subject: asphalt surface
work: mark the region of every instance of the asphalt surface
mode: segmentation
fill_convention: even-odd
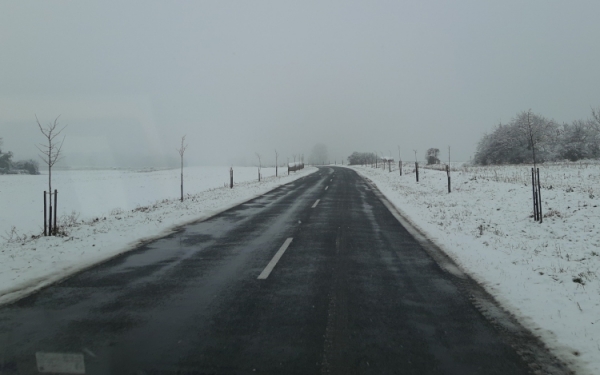
[[[0,309],[0,374],[35,374],[46,371],[81,372],[83,365],[87,374],[526,374],[542,367],[539,356],[523,354],[527,346],[540,346],[519,328],[513,334],[481,311],[463,280],[445,270],[398,221],[367,182],[349,169],[328,167],[203,222],[189,225],[171,234]]]

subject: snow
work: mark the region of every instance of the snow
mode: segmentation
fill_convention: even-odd
[[[477,280],[526,326],[541,337],[553,351],[570,363],[576,362],[578,373],[600,374],[600,279],[600,163],[560,163],[540,165],[544,219],[543,225],[532,221],[530,166],[474,167],[452,167],[452,194],[447,194],[446,172],[420,168],[420,183],[416,182],[412,162],[401,178],[396,168],[390,173],[386,170],[367,167],[352,167],[371,180],[405,216],[457,262],[459,266]],[[81,215],[66,237],[45,237],[32,239],[31,234],[40,234],[42,222],[42,191],[47,188],[47,176],[0,175],[0,234],[5,238],[0,240],[0,303],[12,301],[82,269],[134,248],[140,241],[164,236],[179,225],[211,216],[316,170],[310,167],[288,176],[274,178],[274,168],[262,168],[263,180],[257,183],[257,168],[234,167],[235,188],[223,187],[229,182],[229,167],[184,168],[186,200],[179,203],[179,170],[146,171],[114,170],[53,172],[53,186],[59,190],[59,213],[75,211]]]
[[[62,222],[69,223],[66,237],[37,237],[43,230],[43,192],[47,187],[47,176],[0,175],[0,216],[0,288],[0,304],[13,301],[67,276],[136,247],[142,241],[165,236],[177,226],[209,217],[267,192],[281,185],[315,172],[317,168],[307,168],[289,175],[280,169],[280,177],[275,177],[275,168],[262,168],[262,180],[258,183],[258,169],[253,167],[234,167],[235,188],[229,189],[229,167],[184,167],[184,202],[180,202],[180,170],[143,171],[113,170],[53,171],[53,188],[58,189],[58,207]]]
[[[541,338],[554,352],[568,362],[576,365],[578,373],[600,374],[600,163],[555,163],[540,165],[544,219],[542,224],[535,222],[532,217],[531,166],[472,167],[452,168],[452,193],[447,194],[447,177],[445,172],[420,168],[419,184],[415,182],[414,165],[405,168],[401,177],[397,168],[391,174],[387,170],[356,166],[351,167],[374,182],[383,194],[416,226],[457,262],[460,267],[479,282],[508,310],[515,314],[522,323]]]

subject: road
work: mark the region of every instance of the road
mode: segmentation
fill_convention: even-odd
[[[549,354],[526,330],[495,306],[493,300],[469,278],[439,265],[432,253],[397,220],[374,187],[351,170],[325,166],[315,173],[209,219],[186,226],[166,237],[140,246],[139,248],[0,309],[0,374],[36,374],[40,371],[66,371],[95,374],[528,374],[535,370],[567,374],[566,368]]]

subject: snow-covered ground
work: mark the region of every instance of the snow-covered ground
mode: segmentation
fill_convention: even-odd
[[[351,167],[374,182],[386,197],[414,224],[477,280],[526,326],[541,337],[558,355],[578,365],[577,373],[600,374],[600,163],[558,163],[540,166],[544,219],[542,224],[535,222],[533,218],[530,166],[472,167],[452,168],[452,194],[447,194],[447,178],[445,172],[419,168],[420,182],[416,184],[413,164],[404,166],[404,175],[400,177],[396,165],[392,172],[366,167]]]
[[[47,175],[34,176],[20,175],[0,175],[0,303],[11,301],[96,263],[133,248],[142,240],[163,236],[176,226],[213,215],[315,171],[312,166],[286,176],[287,169],[280,168],[280,177],[275,177],[275,168],[262,168],[262,182],[258,182],[257,167],[234,167],[235,188],[229,189],[229,167],[193,167],[184,169],[185,202],[179,202],[180,186],[180,170],[144,171],[118,170],[53,171],[53,188],[58,189],[59,221],[68,226],[66,237],[37,237],[43,230],[43,191],[47,189]]]

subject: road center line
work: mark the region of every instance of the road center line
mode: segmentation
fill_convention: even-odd
[[[325,190],[329,189],[328,188],[328,186],[326,186]]]
[[[317,199],[316,201],[311,208],[315,208],[318,204],[320,200],[321,199]]]
[[[287,238],[286,240],[265,268],[258,277],[258,279],[267,279],[270,274],[275,266],[278,262],[290,244],[292,242],[293,238]]]

